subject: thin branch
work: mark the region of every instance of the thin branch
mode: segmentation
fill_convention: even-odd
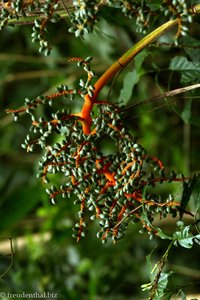
[[[42,104],[44,100],[51,101],[51,100],[56,99],[59,97],[72,94],[74,93],[74,90],[72,89],[68,90],[64,90],[60,92],[54,93],[55,94],[45,96],[45,97],[46,98],[42,99],[39,97],[34,100],[35,101],[24,107],[19,108],[21,109],[8,109],[7,108],[6,113],[20,113],[24,112],[28,109],[30,108],[34,108],[36,104],[37,105]]]
[[[162,272],[167,262],[168,255],[170,250],[173,245],[174,241],[171,241],[167,249],[164,254],[158,262],[154,267],[154,268],[157,267],[158,269],[158,271],[153,282],[152,288],[151,288],[149,300],[153,300],[155,296],[159,282],[159,281],[161,277]],[[153,273],[153,270],[152,271]]]
[[[9,272],[12,267],[14,259],[14,253],[12,241],[12,238],[9,238],[10,242],[11,256],[11,260],[9,265],[7,269],[0,275],[0,279],[2,280],[5,275]]]
[[[200,279],[200,271],[196,269],[183,266],[179,265],[170,264],[170,268],[176,273],[189,277],[196,279]]]
[[[61,0],[61,2],[69,17],[71,20],[71,15],[69,10],[67,6],[66,5],[65,1],[63,0]]]
[[[171,97],[180,94],[182,94],[195,89],[200,88],[200,83],[192,85],[186,87],[175,89],[161,94],[154,97],[149,98],[143,101],[139,102],[135,104],[130,105],[120,111],[125,111],[131,109],[129,108],[133,108],[153,102],[161,100],[167,97]]]
[[[176,48],[187,49],[185,48],[192,49],[200,49],[200,45],[195,45],[183,44],[179,44],[177,45],[173,43],[161,42],[155,42],[157,43],[153,43],[148,46],[151,47],[159,48],[163,46],[165,47],[169,47],[172,48],[170,47]]]
[[[129,216],[135,212],[143,206],[141,205],[139,205],[139,206],[135,208],[126,214],[114,227],[115,230],[128,216]]]

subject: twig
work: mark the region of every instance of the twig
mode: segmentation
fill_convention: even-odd
[[[129,216],[135,212],[143,206],[141,205],[139,205],[139,206],[127,213],[114,227],[115,230],[128,216]]]
[[[11,255],[11,259],[10,263],[8,267],[3,273],[3,274],[0,275],[0,279],[2,280],[5,275],[9,272],[12,267],[14,259],[14,253],[12,241],[12,238],[9,238],[10,242]]]
[[[170,250],[173,245],[174,241],[171,241],[171,242],[168,247],[164,254],[159,261],[154,267],[154,268],[157,267],[158,269],[158,271],[156,275],[154,280],[153,285],[150,292],[150,296],[148,300],[153,300],[156,293],[156,292],[159,282],[162,272],[166,264],[168,256]]]
[[[167,97],[170,97],[187,92],[195,89],[200,88],[200,83],[192,85],[186,87],[180,88],[175,89],[161,94],[154,97],[149,98],[143,101],[139,102],[135,104],[130,105],[122,109],[121,111],[125,111],[130,109],[131,108],[136,107],[150,103],[156,101],[161,100]]]
[[[69,10],[64,1],[65,0],[60,0],[69,17],[71,20],[71,15]]]

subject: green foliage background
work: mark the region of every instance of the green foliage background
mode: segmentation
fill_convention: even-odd
[[[89,300],[104,299],[146,299],[147,295],[141,291],[140,284],[149,281],[149,271],[146,256],[154,249],[151,258],[154,263],[166,249],[167,241],[157,240],[149,240],[147,234],[138,234],[139,226],[130,227],[125,238],[115,245],[110,244],[102,245],[96,237],[95,224],[91,223],[87,237],[78,244],[71,236],[71,229],[76,219],[76,208],[73,204],[73,198],[69,201],[62,200],[55,206],[50,204],[41,182],[36,177],[37,164],[41,153],[27,154],[20,147],[27,132],[27,118],[23,116],[18,123],[13,123],[11,116],[5,113],[6,108],[17,108],[23,105],[25,96],[31,98],[41,94],[51,93],[59,83],[73,84],[81,75],[79,70],[67,60],[71,57],[86,57],[90,55],[94,57],[93,68],[99,75],[127,49],[143,36],[135,32],[133,21],[125,20],[122,15],[109,9],[105,13],[94,33],[82,39],[75,39],[73,35],[67,32],[68,20],[64,20],[49,28],[49,35],[53,48],[50,57],[44,57],[39,54],[36,46],[31,43],[31,26],[7,28],[0,33],[0,192],[0,237],[2,241],[8,241],[8,247],[4,250],[1,242],[0,272],[3,273],[9,265],[10,259],[9,236],[13,239],[15,255],[12,268],[0,281],[0,290],[6,292],[19,293],[24,291],[28,293],[48,291],[58,293],[60,299],[85,299]],[[134,134],[139,137],[140,142],[151,154],[159,157],[169,169],[173,169],[188,176],[199,171],[199,150],[200,144],[199,135],[200,117],[199,90],[172,98],[133,107],[127,111],[127,120]],[[171,43],[175,32],[168,33],[159,42],[166,43],[159,47],[155,44],[148,48],[138,56],[135,62],[130,64],[112,83],[110,87],[106,87],[101,95],[102,99],[106,99],[126,105],[134,104],[163,92],[188,84],[198,82],[200,69],[199,63],[200,51],[199,25],[196,20],[190,27],[190,37],[186,37],[181,41],[185,46],[180,48],[170,47],[166,44]],[[189,250],[179,247],[174,247],[169,257],[170,268],[176,273],[169,284],[172,293],[177,294],[181,288],[187,293],[192,292],[200,292],[200,273],[198,269],[200,265],[198,245]],[[160,224],[169,233],[174,231],[174,223],[170,218]],[[195,196],[190,205],[190,209],[198,209],[199,198]],[[76,111],[80,104],[76,101],[65,104]],[[105,151],[112,151],[112,145],[106,143]],[[174,193],[177,188],[176,184],[171,186]],[[196,196],[200,188],[196,187]]]

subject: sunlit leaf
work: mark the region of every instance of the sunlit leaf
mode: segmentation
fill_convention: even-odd
[[[192,248],[193,244],[193,238],[194,238],[190,231],[190,226],[186,226],[182,228],[180,229],[182,230],[175,232],[173,236],[175,240],[175,245],[177,245],[177,241],[179,245],[185,248],[189,248],[188,249]]]
[[[186,297],[185,293],[181,290],[181,300],[187,300]]]
[[[164,291],[164,290],[167,286],[169,276],[173,273],[171,272],[167,273],[161,273],[161,275],[158,282],[158,291]]]
[[[162,272],[164,273],[161,273],[158,283],[158,284],[155,297],[154,296],[154,300],[158,300],[162,299],[162,298],[165,294],[165,290],[167,286],[169,277],[172,273],[173,272],[166,273]]]
[[[200,244],[200,233],[198,236],[197,234],[194,238],[194,242],[196,242],[199,246]]]

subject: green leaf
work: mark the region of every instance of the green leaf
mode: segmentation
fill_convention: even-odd
[[[157,232],[157,235],[162,239],[166,239],[164,240],[168,239],[170,240],[173,238],[169,236],[164,233],[160,228],[156,228]]]
[[[162,299],[162,298],[165,294],[165,290],[167,286],[169,277],[172,273],[173,272],[168,272],[170,273],[161,273],[158,283],[156,294],[154,298],[154,300],[158,300]]]
[[[183,38],[183,44],[188,45],[190,45],[190,47],[184,47],[184,50],[186,54],[190,56],[191,60],[195,62],[199,62],[200,60],[200,50],[199,52],[200,41],[188,35]],[[194,46],[194,48],[191,47]]]
[[[141,52],[136,56],[134,60],[135,64],[135,68],[138,73],[141,72],[141,68],[143,63],[145,59],[149,54],[150,53],[146,50],[144,50]]]
[[[151,1],[151,3],[148,3],[148,5],[151,11],[153,11],[159,9],[160,5],[161,4],[157,2],[159,1]]]
[[[199,234],[195,236],[194,237],[194,242],[196,242],[199,246],[200,244],[200,234]]]
[[[147,264],[148,272],[150,274],[150,278],[151,282],[153,281],[154,277],[154,273],[152,271],[153,267],[151,259],[152,259],[152,254],[153,250],[151,253],[146,256],[146,260]],[[147,285],[148,287],[148,284]]]
[[[124,78],[123,87],[120,92],[119,101],[123,103],[123,105],[126,105],[130,99],[132,95],[132,93],[134,86],[138,83],[140,76],[137,72],[138,71],[134,70],[132,71],[127,73],[125,77]]]
[[[147,212],[144,210],[144,206],[143,209],[143,210],[141,214],[141,220],[145,223],[151,228],[155,229],[149,219],[148,216]]]
[[[142,72],[141,67],[144,60],[149,54],[148,51],[144,50],[136,56],[135,61],[135,67],[133,71],[128,72],[124,78],[123,85],[123,87],[120,92],[119,101],[123,103],[123,105],[127,105],[127,104],[131,98],[134,87],[139,81],[142,74]]]
[[[181,56],[177,56],[173,58],[170,63],[169,69],[175,71],[179,71],[181,74],[181,82],[184,83],[194,82],[198,80],[199,80],[200,72],[200,64],[199,62],[187,61],[189,60],[185,57]]]
[[[181,300],[187,300],[186,297],[185,293],[181,290]]]
[[[190,199],[190,198],[195,186],[198,182],[200,178],[200,174],[196,175],[195,173],[192,178],[192,179],[189,180],[187,184],[187,182],[183,182],[183,191],[181,200],[180,211],[180,219],[182,219],[184,212],[185,209]]]
[[[1,207],[0,214],[0,229],[1,231],[10,229],[12,227],[28,213],[39,202],[40,198],[39,196],[41,191],[41,186],[39,185],[31,185],[27,186],[24,186],[20,188],[14,190],[13,193],[8,196],[5,200]]]
[[[177,245],[177,241],[180,245],[181,246],[185,248],[191,249],[193,245],[193,241],[194,237],[190,232],[190,226],[187,226],[180,228],[180,231],[175,232],[173,236],[173,237],[175,240],[174,244]]]
[[[189,123],[195,126],[200,127],[200,121],[199,117],[194,117],[196,116],[191,115],[189,121]],[[174,105],[173,108],[176,113],[179,117],[183,118],[182,115],[182,111],[179,111],[181,110],[176,107]]]
[[[167,286],[168,281],[168,277],[173,273],[171,272],[167,273],[161,273],[158,283],[158,291],[163,291]]]

